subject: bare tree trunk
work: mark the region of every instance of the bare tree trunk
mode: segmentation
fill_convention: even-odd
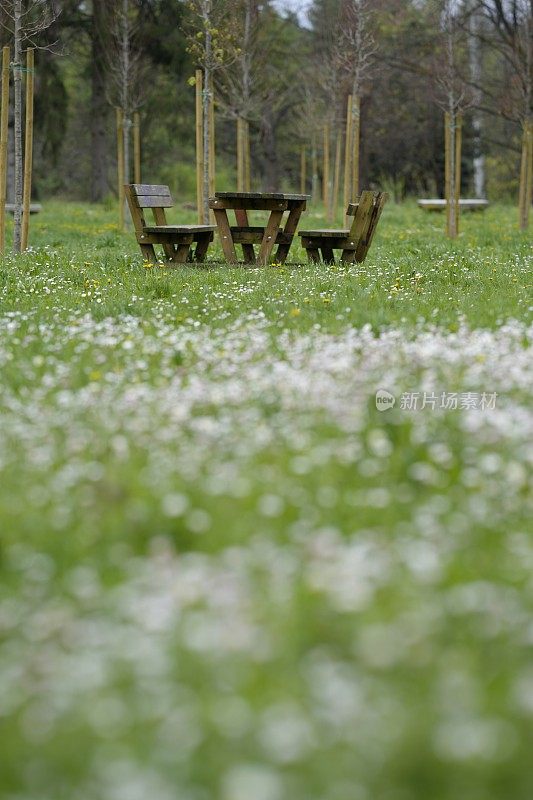
[[[474,89],[474,108],[472,117],[473,137],[473,157],[474,191],[476,198],[485,198],[485,158],[483,153],[482,130],[483,125],[481,114],[478,109],[482,99],[480,89]],[[481,22],[479,10],[474,8],[471,12],[470,19],[470,34],[468,42],[469,49],[470,75],[473,85],[479,88],[482,80],[482,59],[481,42],[478,35]]]
[[[121,76],[121,104],[124,116],[123,121],[124,155],[124,172],[125,182],[129,184],[131,175],[130,162],[130,141],[131,119],[131,106],[129,93],[130,81],[130,41],[129,18],[129,0],[122,0],[121,39],[121,59],[122,63]]]
[[[277,150],[277,140],[276,136],[275,123],[268,111],[263,118],[261,127],[264,155],[264,182],[266,191],[279,191],[280,183],[280,171],[279,158]]]
[[[13,5],[14,27],[14,58],[13,62],[14,82],[14,139],[15,161],[15,182],[13,252],[20,253],[21,249],[22,217],[23,185],[22,129],[22,77],[21,72],[23,67],[22,62],[22,31],[21,27],[22,21],[22,0],[15,0]]]
[[[211,0],[204,0],[203,9],[203,17],[205,40],[205,55],[204,74],[202,106],[203,128],[203,220],[204,224],[209,224],[209,199],[211,168],[211,142],[210,109],[212,82],[212,45],[211,22]]]
[[[96,202],[103,200],[108,190],[108,174],[107,124],[109,113],[105,90],[106,86],[105,65],[107,56],[105,43],[107,16],[107,10],[106,0],[93,0],[92,26],[91,37],[92,42],[91,65],[91,193],[91,201]]]
[[[526,120],[523,130],[521,166],[520,175],[519,200],[519,224],[520,230],[527,230],[529,222],[529,217],[531,202],[531,177],[533,166],[531,163],[532,153],[533,125]]]

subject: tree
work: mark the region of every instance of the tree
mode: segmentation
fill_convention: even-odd
[[[502,59],[503,72],[505,79],[499,86],[499,92],[492,91],[490,95],[502,114],[520,125],[522,132],[522,154],[520,176],[519,203],[519,223],[522,230],[527,228],[532,197],[533,149],[533,0],[479,0],[479,9],[490,26],[491,34],[487,35],[485,31],[478,33],[488,45],[498,51]]]
[[[359,195],[360,173],[360,133],[361,127],[360,118],[361,98],[365,85],[369,78],[376,51],[376,45],[370,22],[371,14],[370,0],[344,0],[341,10],[341,25],[342,33],[340,54],[345,69],[349,76],[351,88],[351,123],[348,127],[348,140],[347,152],[351,161],[346,166],[347,183],[349,187],[346,200],[354,199]]]
[[[222,0],[190,0],[189,5],[191,16],[189,37],[189,51],[201,68],[203,73],[202,115],[203,137],[203,220],[206,225],[209,220],[210,177],[213,166],[212,137],[213,133],[210,121],[211,105],[214,101],[213,85],[215,72],[236,58],[236,51],[230,20],[231,4]]]
[[[453,239],[458,235],[461,156],[462,113],[471,103],[471,97],[462,76],[459,64],[460,50],[460,37],[462,29],[457,20],[457,3],[453,0],[443,0],[440,19],[441,35],[441,51],[438,55],[436,67],[437,101],[445,113],[445,145],[447,233]]]
[[[56,15],[47,0],[12,0],[12,2],[2,2],[1,6],[6,18],[10,20],[10,27],[13,39],[13,60],[12,64],[14,91],[14,220],[13,251],[19,254],[21,250],[22,228],[23,180],[23,143],[22,139],[23,127],[22,119],[23,109],[22,95],[23,49],[28,41],[33,47],[36,38],[51,25]]]
[[[237,121],[237,176],[238,190],[250,190],[250,123],[256,119],[257,105],[254,90],[258,74],[269,55],[261,45],[261,19],[263,11],[258,0],[235,0],[232,15],[236,32],[235,39],[237,43],[235,59],[218,71],[217,89],[222,105],[229,117]]]
[[[89,121],[91,136],[91,176],[90,180],[91,188],[91,198],[93,202],[101,201],[108,192],[108,142],[107,129],[109,117],[109,112],[106,94],[107,88],[107,69],[109,46],[110,24],[110,7],[109,0],[92,0],[92,7],[90,17],[90,40],[91,44],[90,63],[91,87],[91,116]]]
[[[130,134],[133,123],[133,116],[142,103],[143,93],[143,78],[146,68],[139,40],[139,0],[115,0],[115,6],[112,13],[111,36],[111,48],[108,57],[108,67],[111,83],[108,92],[112,105],[117,106],[122,110],[123,120],[124,173],[126,182],[129,182],[131,177]]]

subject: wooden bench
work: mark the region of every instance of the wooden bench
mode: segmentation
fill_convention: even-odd
[[[389,196],[382,192],[363,191],[358,202],[349,204],[347,211],[347,216],[353,216],[353,221],[350,229],[337,230],[327,229],[300,231],[299,235],[302,240],[302,245],[307,253],[310,262],[319,262],[321,253],[323,262],[335,262],[334,250],[341,250],[341,261],[347,263],[355,261],[359,263],[364,261],[370,247],[383,208]]]
[[[166,261],[170,263],[185,263],[189,261],[201,262],[205,260],[209,245],[213,241],[215,226],[207,225],[168,225],[165,210],[174,206],[169,187],[164,185],[131,184],[124,187],[134,226],[137,240],[145,262],[156,263],[155,245],[161,245]],[[144,215],[144,209],[152,209],[155,225],[147,225]],[[194,253],[192,249],[192,244],[196,244]]]
[[[40,213],[42,210],[42,205],[39,203],[30,203],[30,213],[31,215]],[[11,203],[6,203],[5,208],[7,213],[14,214],[15,212],[15,204]]]
[[[484,199],[459,199],[459,206],[461,211],[470,211],[474,212],[479,211],[484,211],[489,206],[489,202]],[[427,211],[434,212],[444,211],[446,207],[446,199],[421,199],[417,201],[419,208]]]

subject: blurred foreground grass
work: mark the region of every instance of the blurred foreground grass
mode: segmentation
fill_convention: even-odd
[[[8,255],[0,264],[0,794],[9,800],[286,800],[529,800],[533,783],[533,669],[531,326],[532,242],[515,228],[515,209],[494,206],[484,216],[465,216],[457,243],[444,239],[441,216],[424,215],[412,205],[388,207],[368,261],[347,269],[306,265],[298,247],[291,254],[292,265],[261,270],[223,265],[216,247],[206,268],[144,269],[131,235],[118,235],[111,214],[98,207],[49,204],[32,223],[32,251],[16,260]],[[379,413],[374,402],[377,389],[387,389],[397,400],[394,408]],[[304,226],[324,224],[320,215],[309,212]],[[191,211],[173,217],[192,222]]]

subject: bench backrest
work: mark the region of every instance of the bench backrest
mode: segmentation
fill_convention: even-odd
[[[168,186],[164,185],[138,184],[126,184],[124,188],[136,232],[141,233],[146,224],[143,211],[145,209],[151,209],[153,214],[156,225],[166,225],[166,220],[165,209],[173,207],[174,203]]]
[[[357,246],[355,254],[355,258],[357,262],[363,262],[369,249],[384,206],[388,199],[388,194],[383,192],[375,192],[366,190],[362,192],[358,202],[350,203],[346,212],[347,216],[353,216],[353,221],[350,230],[349,237],[352,241],[357,242]]]

